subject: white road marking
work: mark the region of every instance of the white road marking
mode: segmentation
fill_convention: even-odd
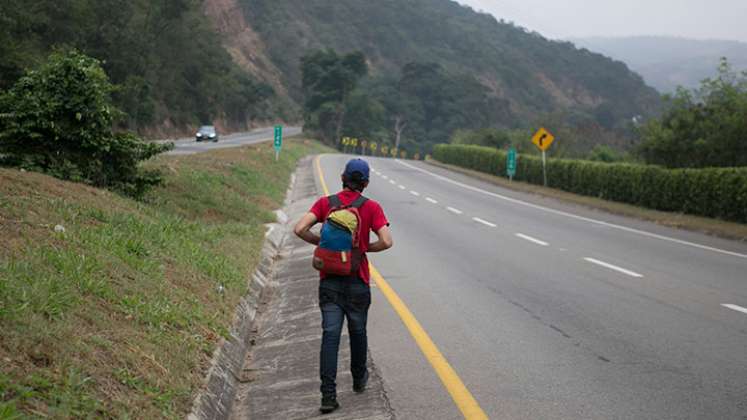
[[[549,246],[549,243],[546,242],[532,237],[521,233],[516,233],[515,236],[542,246]]]
[[[747,254],[743,254],[718,248],[708,246],[674,238],[645,231],[577,215],[537,205],[491,192],[456,181],[446,177],[404,162],[398,159],[395,159],[399,164],[427,174],[439,179],[472,191],[477,192],[497,198],[517,204],[533,208],[547,212],[608,227],[657,239],[671,242],[696,248],[747,259]]]
[[[405,190],[406,188],[406,187],[402,185],[397,186],[400,188],[398,189]]]
[[[497,225],[477,217],[473,217],[472,220],[474,220],[474,221],[482,224],[493,228],[497,227]]]
[[[623,273],[630,276],[642,279],[643,275],[608,263],[588,257],[585,258],[585,260],[592,263]]]
[[[392,180],[388,181],[391,183],[389,184],[396,184],[396,181]]]
[[[747,314],[747,308],[742,307],[737,305],[731,304],[722,304],[722,306],[733,310]]]
[[[433,204],[438,204],[438,201],[430,197],[426,197],[426,201],[427,201]]]
[[[452,207],[447,207],[447,210],[453,213],[460,215],[464,213],[460,210]]]
[[[388,176],[384,175],[382,175],[382,177],[384,180],[388,179]]]
[[[419,193],[415,191],[411,190],[410,193],[411,194],[415,196],[420,196],[420,193]]]

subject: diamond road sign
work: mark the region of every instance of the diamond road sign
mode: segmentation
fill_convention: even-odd
[[[551,133],[544,128],[540,128],[537,132],[532,139],[532,142],[542,151],[546,151],[550,146],[553,142],[555,138]]]

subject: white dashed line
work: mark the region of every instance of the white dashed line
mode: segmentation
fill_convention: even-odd
[[[532,237],[521,233],[516,233],[515,236],[542,246],[549,246],[549,243],[546,242]]]
[[[653,238],[709,251],[716,252],[741,258],[747,259],[747,254],[735,252],[678,239],[645,231],[590,218],[577,215],[566,212],[545,207],[484,190],[449,178],[401,161],[397,159],[397,163],[407,167],[429,175],[433,177],[463,188],[510,202],[539,210],[603,226]]]
[[[382,175],[382,177],[384,180],[388,179],[388,176],[384,175]]]
[[[433,204],[438,204],[438,201],[430,197],[426,197],[426,201],[427,201]]]
[[[394,184],[392,185],[396,184],[396,181],[392,180],[389,180],[390,184]]]
[[[460,215],[464,213],[460,210],[452,207],[447,207],[447,210],[451,212]]]
[[[415,196],[420,196],[420,193],[411,190],[410,193],[411,194]]]
[[[406,187],[402,185],[397,186],[400,188],[398,189],[405,190],[406,188]]]
[[[737,305],[731,304],[722,304],[722,306],[735,311],[741,312],[747,314],[747,308],[742,307]]]
[[[477,217],[473,217],[472,220],[474,220],[474,221],[482,224],[493,228],[497,227],[497,225]]]
[[[608,263],[592,258],[586,257],[585,260],[594,264],[614,270],[636,278],[642,278],[643,275]]]

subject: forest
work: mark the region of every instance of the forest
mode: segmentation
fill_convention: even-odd
[[[126,0],[45,0],[29,2],[22,0],[3,0],[0,6],[0,89],[9,89],[26,70],[43,64],[51,52],[73,48],[100,61],[115,88],[112,93],[115,105],[125,113],[116,123],[122,128],[139,131],[155,128],[161,131],[220,120],[226,125],[242,128],[251,120],[271,118],[271,108],[265,103],[274,96],[273,89],[239,68],[222,46],[220,37],[203,12],[201,0]]]

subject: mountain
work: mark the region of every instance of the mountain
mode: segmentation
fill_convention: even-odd
[[[281,74],[280,78],[294,101],[301,101],[301,85],[299,59],[312,49],[331,48],[343,52],[359,50],[368,58],[372,76],[398,75],[406,64],[413,62],[436,63],[453,75],[466,75],[475,79],[491,97],[503,103],[504,109],[499,121],[492,122],[498,126],[522,126],[543,113],[569,110],[595,117],[610,126],[640,114],[646,115],[656,110],[659,104],[659,95],[623,64],[587,50],[580,50],[570,43],[551,41],[534,32],[518,27],[449,0],[347,0],[343,2],[332,2],[325,0],[208,0],[208,3],[237,2],[243,11],[248,26],[261,40],[263,51]]]
[[[642,36],[638,37],[608,38],[604,37],[580,38],[570,40],[580,47],[595,51],[624,62],[635,71],[642,75],[645,81],[662,92],[671,93],[679,86],[694,88],[699,86],[701,80],[715,76],[717,67],[721,58],[726,57],[736,70],[747,70],[747,43],[735,41],[707,40],[699,40],[671,37]]]
[[[448,0],[349,0],[338,2],[323,0],[174,0],[128,2],[119,0],[5,0],[0,3],[0,90],[10,88],[27,69],[38,67],[54,49],[71,48],[98,59],[116,87],[113,101],[128,115],[120,125],[148,134],[183,132],[200,123],[212,121],[230,131],[275,120],[300,121],[303,102],[299,59],[314,50],[327,48],[346,53],[359,50],[365,54],[370,72],[357,91],[358,115],[365,118],[372,90],[377,90],[379,106],[387,102],[381,92],[396,92],[405,77],[420,109],[418,125],[411,121],[403,135],[412,141],[445,142],[456,128],[474,129],[486,127],[526,129],[550,118],[577,126],[596,126],[615,131],[628,124],[632,116],[653,114],[661,104],[659,94],[622,63],[565,42],[558,42]],[[374,127],[380,137],[387,135],[384,129]],[[384,105],[383,114],[390,113],[391,107]]]

